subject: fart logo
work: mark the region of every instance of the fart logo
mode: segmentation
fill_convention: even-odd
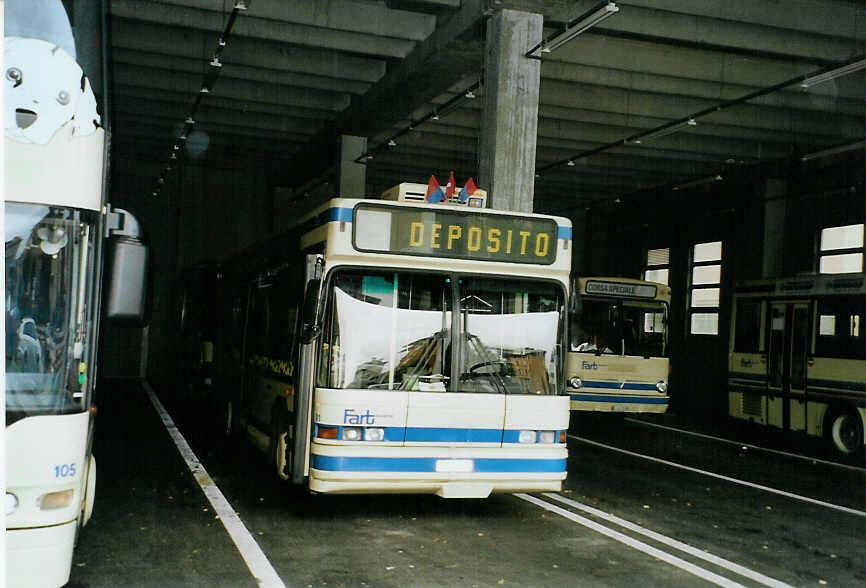
[[[371,425],[375,424],[376,415],[374,414],[368,409],[363,414],[353,409],[344,409],[344,424],[355,425]]]
[[[582,361],[582,369],[587,370],[598,370],[600,365],[596,362],[594,362]]]

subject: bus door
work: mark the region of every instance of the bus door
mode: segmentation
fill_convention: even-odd
[[[797,430],[805,430],[806,406],[805,400],[806,366],[809,338],[809,303],[799,303],[771,303],[770,308],[770,315],[768,345],[768,368],[767,424],[784,429]]]
[[[320,338],[319,325],[321,306],[321,289],[324,261],[322,255],[308,254],[305,260],[303,299],[299,324],[296,373],[294,393],[291,477],[292,483],[301,484],[309,473],[311,435],[312,431],[311,423],[314,385],[314,358],[316,345]]]

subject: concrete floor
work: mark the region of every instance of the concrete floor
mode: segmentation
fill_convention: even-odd
[[[510,494],[485,499],[448,501],[432,496],[314,496],[271,480],[265,459],[246,444],[214,443],[181,418],[181,430],[286,586],[696,586],[711,581]],[[849,586],[866,584],[866,517],[673,467],[571,439],[568,478],[562,497],[602,510],[791,586]],[[133,383],[102,386],[95,447],[98,465],[97,496],[93,518],[81,537],[72,568],[71,587],[158,586],[256,586],[254,579],[178,453],[141,388]],[[582,418],[576,433],[581,437],[823,501],[866,512],[866,470],[842,469],[767,454],[640,425],[628,420],[620,424]],[[574,508],[540,497],[546,501],[709,571],[746,586],[759,583]],[[170,390],[159,393],[170,403]]]

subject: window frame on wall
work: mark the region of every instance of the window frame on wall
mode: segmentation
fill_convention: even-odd
[[[648,249],[644,258],[644,268],[642,274],[642,280],[649,281],[670,285],[670,247],[662,248]],[[658,279],[660,276],[654,272],[664,272],[663,276],[664,280]]]
[[[866,243],[866,224],[862,223],[825,227],[821,228],[818,232],[816,240],[816,273],[823,274],[858,273],[865,271],[864,264],[866,257],[864,247]],[[846,268],[839,271],[830,270],[825,271],[824,264],[825,260],[835,259],[840,261],[856,259],[859,255],[859,267],[850,269]],[[859,228],[859,245],[855,242],[847,243],[839,243],[839,237],[844,238],[843,233],[846,229],[854,229],[851,234],[856,235],[856,228]]]
[[[690,251],[689,264],[688,294],[687,299],[688,315],[687,322],[689,335],[712,336],[719,336],[719,322],[721,299],[722,268],[724,252],[724,242],[719,240],[693,244]],[[700,317],[706,319],[713,315],[715,316],[715,325],[708,328],[696,330],[696,318]],[[713,251],[717,246],[718,250],[718,256],[713,258]],[[696,294],[702,291],[704,295]],[[715,289],[715,296],[711,293]]]

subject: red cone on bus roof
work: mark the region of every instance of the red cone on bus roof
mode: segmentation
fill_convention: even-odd
[[[477,188],[471,176],[465,183],[459,194],[459,201],[462,203],[466,201],[469,195],[473,195]]]
[[[447,185],[446,185],[444,201],[448,201],[454,194],[455,188],[455,183],[456,184],[453,171],[451,171]]]
[[[429,180],[425,198],[428,202],[437,203],[442,201],[444,197],[444,194],[439,184],[434,175],[431,175]]]

